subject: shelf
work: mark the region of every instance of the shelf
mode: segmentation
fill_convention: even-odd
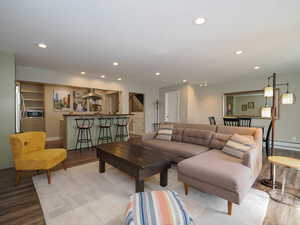
[[[43,99],[24,99],[24,101],[32,101],[43,102],[45,100]]]
[[[44,94],[44,92],[42,91],[26,90],[21,90],[22,93],[33,93],[40,94]]]
[[[44,109],[44,107],[27,107],[25,108],[32,109]]]

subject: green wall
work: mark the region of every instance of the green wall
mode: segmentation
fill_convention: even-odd
[[[9,135],[15,132],[15,58],[13,54],[3,53],[5,52],[0,52],[0,106],[1,104],[0,116],[0,169],[7,168],[12,166],[12,156],[9,143]]]

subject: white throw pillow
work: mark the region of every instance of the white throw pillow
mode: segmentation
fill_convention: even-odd
[[[234,134],[227,142],[224,147],[223,150],[223,152],[232,156],[242,159],[245,154],[253,148],[255,147],[255,144],[253,138],[252,139],[246,136],[241,135],[237,134]]]
[[[171,141],[173,130],[173,125],[169,124],[161,124],[159,127],[156,138],[157,139],[169,141]]]

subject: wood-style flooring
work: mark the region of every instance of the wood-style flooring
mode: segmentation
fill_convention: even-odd
[[[0,170],[0,225],[44,225],[45,223],[40,203],[31,178],[37,173],[28,173],[22,176],[20,185],[15,186],[15,173],[14,169],[7,169],[3,170]],[[266,217],[265,218],[264,225],[300,225],[300,209],[293,208],[276,202],[272,200],[270,200]],[[80,154],[79,152],[71,151],[68,154],[67,166],[72,167],[97,160],[95,151],[84,151]],[[300,196],[300,172],[291,169],[288,174],[287,184],[288,190]],[[300,152],[289,151],[285,150],[277,150],[276,155],[284,155],[297,158],[300,158]],[[264,161],[263,169],[259,178],[266,178],[269,171],[269,165],[267,161]],[[266,191],[270,189],[263,186],[257,181],[254,186],[255,188]],[[277,172],[278,180],[281,180],[282,170],[279,166]],[[57,144],[53,143],[49,143],[48,146],[52,147],[56,147]],[[239,206],[235,205],[234,204],[233,211],[234,214],[234,208]],[[56,169],[62,169],[59,165]],[[136,138],[134,142],[139,142]],[[55,182],[55,178],[53,178],[53,182]]]

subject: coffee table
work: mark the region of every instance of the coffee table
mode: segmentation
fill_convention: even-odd
[[[171,159],[164,155],[160,151],[153,149],[147,149],[140,145],[133,144],[127,143],[113,143],[109,144],[104,144],[96,146],[97,151],[97,155],[99,159],[99,172],[104,174],[105,170],[105,162],[113,166],[134,177],[136,181],[135,188],[135,192],[144,192],[144,182],[145,178],[152,176],[156,174],[160,173],[160,186],[167,186],[168,178],[168,170],[171,166]]]

